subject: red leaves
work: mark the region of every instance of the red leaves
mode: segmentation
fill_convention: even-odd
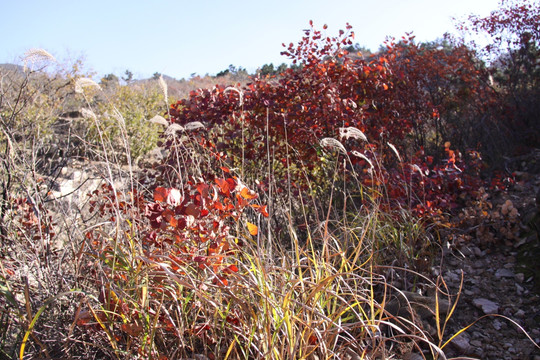
[[[159,202],[166,202],[166,201],[168,194],[168,190],[165,188],[161,187],[157,187],[154,192],[154,201]]]
[[[125,195],[117,193],[110,187],[105,187],[92,195],[91,201],[95,210],[99,210],[99,215],[107,217],[117,212],[112,206],[116,203],[122,204],[122,212],[131,216],[130,222],[137,232],[144,235],[141,239],[145,252],[144,258],[164,264],[177,274],[190,272],[192,276],[202,277],[203,281],[207,279],[218,286],[228,286],[234,273],[238,272],[238,265],[225,263],[242,244],[241,239],[235,239],[230,232],[237,221],[245,222],[241,215],[247,207],[267,216],[266,206],[250,203],[259,196],[234,177],[228,176],[223,178],[216,177],[210,182],[189,180],[183,189],[157,186],[153,192],[153,201],[149,201],[137,194],[133,194],[134,203],[124,200]],[[104,246],[99,238],[101,233],[91,230],[86,234],[91,246],[95,246],[95,251],[106,260],[112,256],[111,246]],[[167,292],[163,288],[167,275],[159,271],[150,277],[156,293]],[[121,330],[129,336],[137,336],[140,330],[137,323],[124,322]],[[114,277],[119,281],[127,281],[127,277],[122,268],[117,267]],[[252,234],[257,234],[257,227],[251,223],[248,230]],[[128,306],[124,302],[114,300],[118,306]],[[229,168],[222,168],[225,175],[230,173]],[[127,315],[129,310],[121,309]]]
[[[157,187],[154,192],[154,201],[159,202],[164,202],[170,205],[171,205],[175,206],[180,204],[182,199],[180,191],[177,189],[171,188],[169,189],[161,187]]]
[[[257,210],[257,212],[261,214],[265,217],[269,217],[269,214],[267,210],[267,205],[264,205],[252,204],[251,207],[256,210]]]
[[[214,177],[208,193],[215,189],[221,199],[209,199],[204,194],[196,204],[206,216],[239,219],[237,211],[250,207],[263,216],[270,216],[265,205],[249,204],[258,196],[230,175],[230,168],[251,165],[255,167],[261,166],[266,158],[267,144],[264,139],[272,139],[275,174],[290,173],[293,192],[308,189],[306,174],[294,173],[294,165],[297,159],[304,164],[309,177],[321,170],[319,140],[326,137],[335,138],[340,127],[346,126],[360,129],[371,142],[367,144],[356,139],[345,139],[344,146],[349,155],[355,151],[377,160],[380,169],[371,169],[377,176],[370,177],[365,159],[351,158],[353,164],[363,177],[364,185],[376,188],[387,186],[390,206],[418,205],[426,212],[456,203],[449,192],[470,185],[460,172],[463,168],[462,160],[456,150],[445,147],[446,161],[439,161],[442,151],[439,144],[431,144],[430,154],[419,156],[407,163],[386,160],[386,141],[416,148],[427,147],[426,139],[434,138],[430,131],[439,132],[456,113],[457,109],[470,109],[474,99],[470,97],[474,91],[482,92],[483,86],[473,54],[466,47],[444,43],[442,47],[416,45],[413,34],[406,34],[400,42],[390,38],[386,43],[387,50],[380,51],[376,56],[356,57],[342,48],[351,43],[354,35],[349,24],[335,36],[327,36],[325,31],[315,30],[311,20],[304,36],[298,44],[284,44],[284,54],[303,66],[285,71],[274,82],[264,78],[256,78],[242,89],[244,102],[241,110],[222,86],[194,92],[190,97],[173,105],[172,121],[180,124],[205,119],[209,125],[208,131],[219,128],[220,148],[227,152],[230,162],[225,168],[221,161],[215,167],[223,177]],[[276,178],[276,194],[287,194],[286,176]],[[209,150],[214,145],[201,135],[197,140]],[[249,131],[242,132],[238,125],[238,114]],[[253,224],[246,226],[251,235],[258,234],[258,229]],[[416,204],[425,200],[430,202],[431,206]],[[411,184],[412,189],[405,189],[404,184]],[[291,158],[291,147],[296,159]],[[406,196],[414,193],[412,200]]]
[[[231,196],[231,190],[235,189],[236,184],[234,180],[235,179],[229,178],[227,180],[220,178],[216,178],[215,181],[218,186],[220,191],[224,196],[229,197]]]

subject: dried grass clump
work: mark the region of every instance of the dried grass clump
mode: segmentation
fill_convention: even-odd
[[[89,78],[80,78],[76,80],[75,85],[75,92],[78,93],[83,94],[85,88],[95,88],[99,90],[102,90],[99,84],[96,83],[96,82]]]
[[[85,119],[88,119],[97,120],[97,117],[95,113],[91,110],[84,108],[82,108],[81,111],[82,114]]]
[[[340,134],[340,138],[344,138],[347,139],[351,138],[355,139],[359,139],[365,142],[368,142],[368,140],[364,133],[360,130],[356,128],[352,127],[348,127],[346,128],[340,128],[339,130]]]
[[[166,135],[172,135],[176,133],[178,131],[185,131],[185,128],[178,124],[174,123],[173,123],[169,125],[165,132]]]
[[[149,122],[166,126],[170,125],[169,124],[169,123],[166,119],[159,115],[156,115],[150,119]]]
[[[158,80],[159,84],[159,85],[161,89],[164,96],[165,104],[168,108],[169,103],[168,100],[168,87],[162,75],[161,74]]]
[[[394,145],[389,142],[387,142],[388,146],[390,147],[397,157],[400,163],[401,162],[402,162],[401,156],[400,155],[397,149]]]
[[[371,170],[372,169],[374,168],[374,166],[370,159],[363,154],[353,149],[352,154],[355,156],[360,158],[364,160],[369,164]]]
[[[320,140],[320,144],[322,147],[329,148],[334,150],[338,150],[340,152],[344,154],[348,154],[345,148],[341,142],[333,138],[324,138]]]
[[[30,63],[33,65],[41,63],[45,65],[50,62],[56,63],[57,62],[54,56],[50,54],[50,53],[43,49],[29,49],[25,54],[23,58],[24,67],[23,69],[26,73],[29,69],[28,64]]]
[[[184,129],[187,131],[195,130],[201,128],[205,128],[204,124],[200,123],[202,122],[195,121],[193,122],[192,122],[185,124]]]

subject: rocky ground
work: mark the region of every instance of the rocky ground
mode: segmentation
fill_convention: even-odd
[[[540,150],[524,157],[511,160],[508,165],[515,175],[516,181],[508,193],[490,196],[492,208],[500,211],[505,202],[511,201],[517,210],[516,236],[487,242],[480,237],[471,237],[467,243],[460,244],[454,248],[445,250],[441,268],[435,269],[441,272],[450,289],[456,292],[460,284],[462,270],[464,275],[464,281],[461,298],[449,324],[448,334],[453,334],[481,317],[486,316],[455,339],[447,355],[452,356],[465,356],[481,359],[529,359],[540,360],[540,322],[540,280],[538,271],[540,262],[539,240],[540,218]]]
[[[444,276],[450,288],[455,291],[459,286],[462,269],[464,274],[463,291],[447,333],[452,334],[485,315],[489,315],[480,320],[455,340],[453,348],[447,355],[460,356],[468,356],[480,359],[540,359],[540,351],[524,333],[526,330],[534,342],[540,345],[540,295],[533,290],[532,278],[526,279],[523,273],[517,271],[516,264],[517,250],[512,247],[502,246],[495,250],[491,249],[482,250],[474,244],[466,258],[452,257],[446,260]]]

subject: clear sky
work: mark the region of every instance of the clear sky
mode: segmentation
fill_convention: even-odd
[[[316,28],[321,29],[324,24],[328,24],[327,35],[334,35],[349,22],[356,34],[356,43],[376,51],[387,35],[399,37],[412,30],[419,41],[432,41],[455,29],[452,17],[463,18],[470,14],[487,15],[498,7],[499,0],[278,0],[271,1],[241,0],[222,1],[218,0],[87,0],[0,0],[0,63],[20,63],[20,58],[29,48],[44,48],[60,61],[71,61],[83,57],[86,70],[93,70],[100,76],[111,73],[121,76],[127,68],[138,78],[150,77],[153,73],[158,72],[177,78],[188,78],[192,74],[215,74],[232,64],[246,68],[251,72],[265,63],[279,64],[288,60],[279,54],[283,50],[282,43],[297,43],[303,35],[302,29],[309,28],[309,20],[313,20]]]

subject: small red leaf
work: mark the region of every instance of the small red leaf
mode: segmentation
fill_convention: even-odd
[[[165,188],[161,187],[157,187],[154,192],[154,200],[157,202],[165,202],[169,193],[169,190]]]
[[[222,193],[227,196],[230,196],[230,187],[228,182],[224,179],[220,178],[216,178],[215,181],[218,186],[219,186],[221,193]]]
[[[215,277],[212,284],[222,286],[227,286],[228,284],[228,280],[226,278],[220,277]]]
[[[199,218],[200,212],[199,208],[195,205],[191,203],[192,204],[187,205],[184,211],[184,212],[186,215],[190,215],[196,218]]]
[[[209,187],[207,184],[203,183],[199,183],[197,186],[197,190],[203,197],[207,197],[208,195]]]
[[[269,217],[269,214],[267,210],[267,205],[264,205],[259,208],[259,212],[265,217]]]

